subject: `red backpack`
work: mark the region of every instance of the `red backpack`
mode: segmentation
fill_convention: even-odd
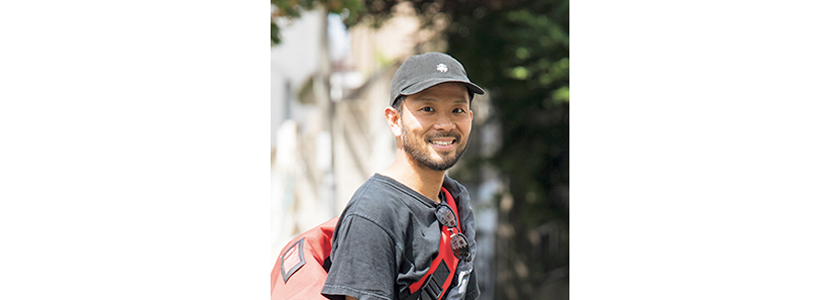
[[[331,250],[333,233],[339,218],[336,217],[301,234],[284,247],[277,259],[271,274],[271,300],[292,300],[329,299],[320,294],[325,282],[329,268],[329,257]]]
[[[313,299],[330,300],[320,293],[325,283],[331,263],[329,256],[332,248],[332,237],[339,218],[335,217],[307,231],[296,237],[283,248],[278,257],[271,273],[271,300],[309,300]],[[453,271],[445,265],[452,262],[457,266],[457,260],[453,257],[444,259],[444,255],[438,255],[432,261],[429,271],[417,282],[411,284],[410,288],[399,295],[400,300],[429,299],[441,299],[450,285]],[[460,225],[460,220],[455,203],[448,191],[444,189],[447,202],[453,209]],[[441,242],[439,253],[452,253],[449,244]]]

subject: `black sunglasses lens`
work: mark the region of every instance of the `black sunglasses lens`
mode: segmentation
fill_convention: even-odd
[[[451,244],[452,250],[454,255],[460,259],[468,261],[470,260],[470,252],[469,247],[466,236],[462,233],[458,233],[451,237]]]
[[[436,216],[439,222],[443,225],[447,227],[457,227],[457,222],[454,213],[451,208],[445,205],[440,205],[436,210]]]
[[[451,236],[450,244],[454,255],[462,260],[470,261],[470,254],[469,245],[466,236],[462,233],[458,233]],[[453,228],[457,227],[457,220],[453,210],[446,205],[439,205],[436,210],[436,217],[441,224],[447,227]]]

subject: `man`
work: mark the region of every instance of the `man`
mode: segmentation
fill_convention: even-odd
[[[462,65],[449,55],[433,52],[411,57],[396,72],[391,88],[390,106],[385,109],[385,117],[397,142],[397,153],[394,161],[387,169],[373,176],[358,189],[341,215],[334,234],[329,274],[321,293],[333,299],[407,299],[476,299],[479,294],[472,262],[476,254],[474,219],[467,190],[457,182],[445,175],[445,171],[454,165],[467,147],[473,116],[470,106],[474,94],[484,94],[484,90],[469,80]]]

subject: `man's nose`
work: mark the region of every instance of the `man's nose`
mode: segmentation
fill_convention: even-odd
[[[438,114],[434,124],[434,128],[437,130],[444,131],[449,131],[455,128],[455,124],[454,122],[448,115],[444,114]]]

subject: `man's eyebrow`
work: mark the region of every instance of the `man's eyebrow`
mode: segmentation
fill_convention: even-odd
[[[437,99],[429,97],[423,97],[415,99],[418,101],[435,102],[437,102]],[[456,100],[455,99],[454,103],[468,103],[468,101],[464,98]]]

